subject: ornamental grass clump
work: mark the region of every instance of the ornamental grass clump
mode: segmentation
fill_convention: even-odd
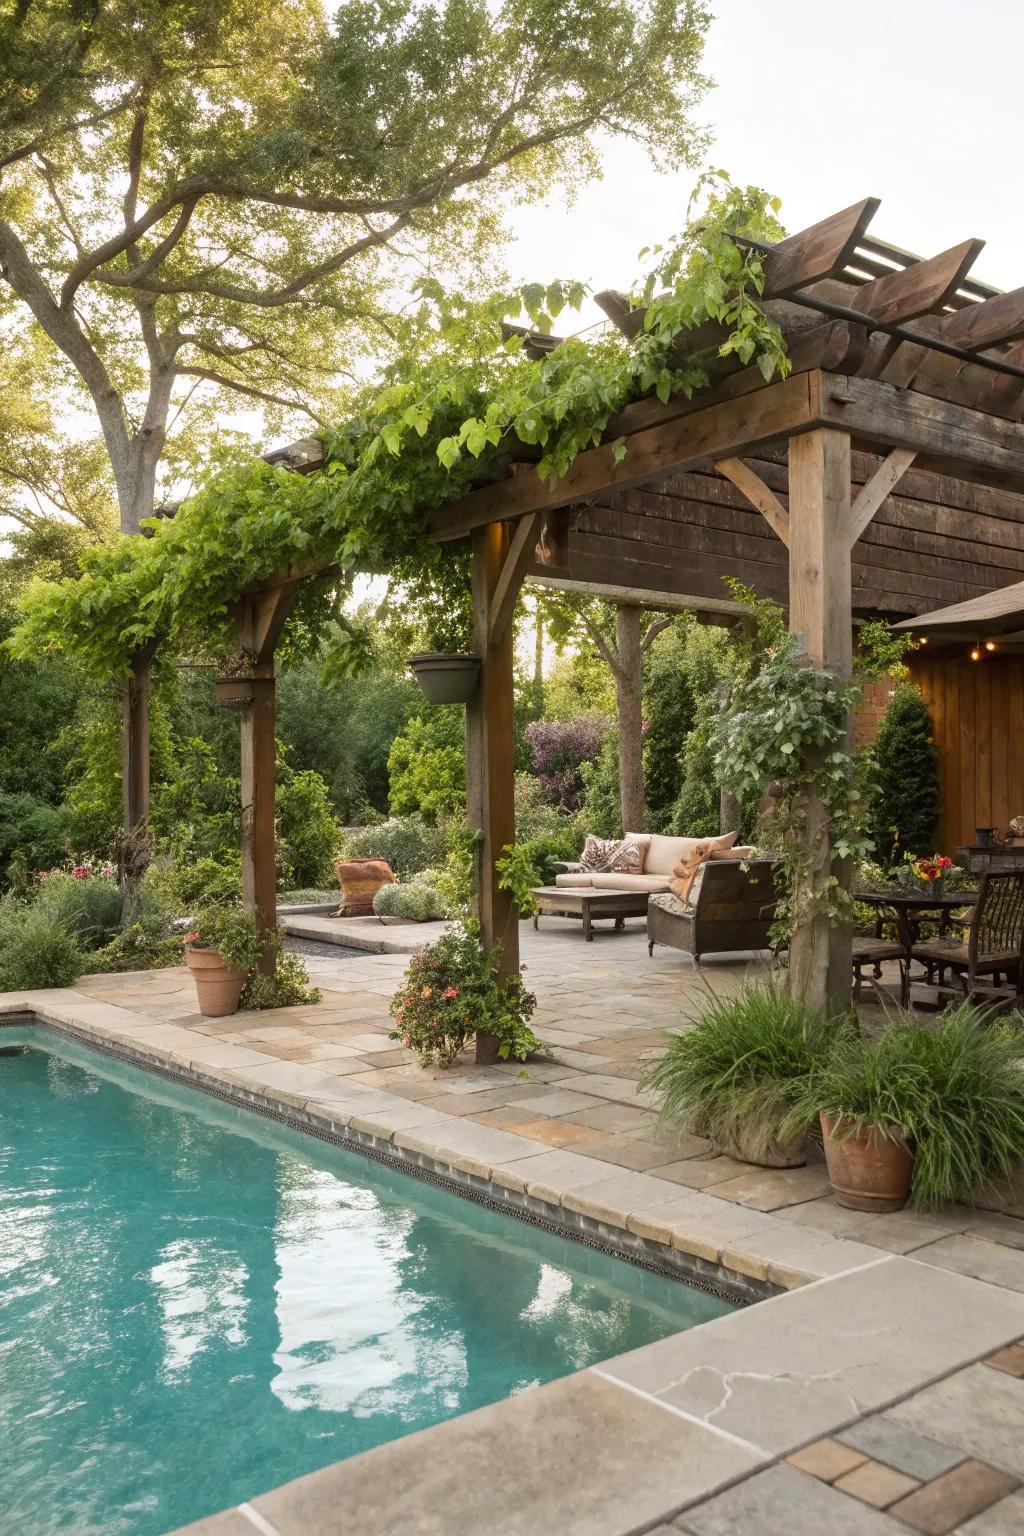
[[[875,1041],[847,1035],[810,1073],[783,1129],[809,1131],[823,1114],[839,1121],[838,1139],[861,1136],[875,1127],[887,1137],[905,1139],[914,1155],[911,1197],[916,1207],[929,1208],[951,1199],[972,1200],[992,1182],[1011,1173],[1024,1159],[1024,1020],[996,1020],[983,1009],[964,1002],[929,1027],[905,1012]]]
[[[709,995],[696,1011],[691,1028],[670,1036],[666,1054],[646,1071],[641,1085],[662,1096],[661,1118],[663,1123],[709,1137],[714,1143],[752,1162],[778,1163],[781,1144],[794,1138],[779,1135],[780,1122],[804,1090],[809,1075],[831,1049],[837,1033],[851,1028],[843,1020],[826,1022],[775,984],[764,982],[728,996]],[[784,1158],[787,1163],[804,1160],[797,1150]],[[795,1133],[802,1146],[802,1127]]]
[[[477,935],[465,926],[454,926],[435,943],[413,954],[401,986],[391,1000],[390,1011],[397,1024],[389,1037],[418,1052],[423,1066],[449,1067],[478,1031],[497,1037],[499,1058],[521,1060],[543,1048],[529,1026],[537,998],[527,991],[519,974],[497,981],[494,971],[497,954],[486,949]]]

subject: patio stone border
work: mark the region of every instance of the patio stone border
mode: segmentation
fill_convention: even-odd
[[[288,1096],[242,1087],[216,1069],[197,1070],[125,1042],[115,1042],[30,1009],[0,1014],[0,1028],[37,1028],[67,1039],[83,1047],[346,1150],[353,1151],[464,1198],[640,1267],[714,1294],[740,1307],[783,1293],[781,1286],[734,1270],[698,1253],[690,1253],[631,1228],[641,1220],[628,1214],[602,1210],[603,1219],[572,1206],[532,1194],[518,1177],[464,1156],[444,1158],[414,1136],[387,1126],[387,1111],[344,1119],[325,1111],[286,1102]],[[408,1106],[408,1101],[391,1095],[396,1105]]]

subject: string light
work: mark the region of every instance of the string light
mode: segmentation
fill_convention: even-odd
[[[979,647],[976,645],[970,650],[970,659],[974,662],[979,662],[981,659],[982,653]]]
[[[927,645],[929,636],[924,635],[919,638],[918,644],[922,646]]]
[[[997,648],[996,643],[990,639],[985,642],[985,650],[990,653],[994,652]]]

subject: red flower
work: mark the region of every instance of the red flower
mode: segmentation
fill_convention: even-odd
[[[453,999],[459,995],[459,988],[450,985],[444,989],[443,996],[448,999]]]
[[[201,938],[201,934],[197,931],[192,931],[184,934],[184,942],[187,944],[193,944],[199,942]]]

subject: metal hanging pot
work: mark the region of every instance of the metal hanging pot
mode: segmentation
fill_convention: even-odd
[[[409,667],[424,694],[431,703],[443,705],[464,704],[474,697],[479,686],[481,659],[476,654],[442,653],[420,653],[409,658]]]

